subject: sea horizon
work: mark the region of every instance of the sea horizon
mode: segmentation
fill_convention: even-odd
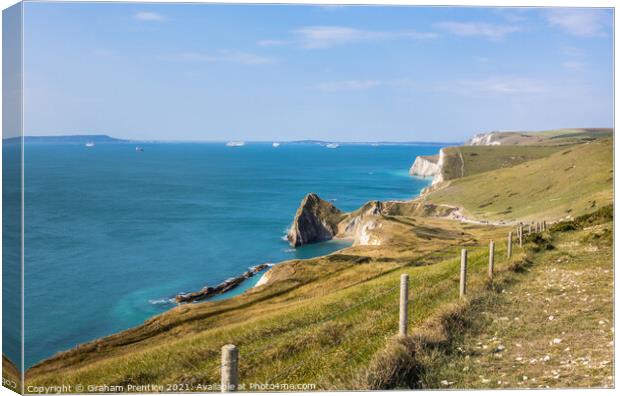
[[[154,139],[146,138],[142,139],[124,138],[119,138],[105,134],[69,134],[65,135],[27,135],[15,137],[4,137],[3,141],[19,140],[23,139],[24,143],[53,143],[76,144],[83,143],[83,139],[103,137],[108,140],[96,141],[96,143],[101,144],[136,143],[147,143],[160,144],[170,143],[174,144],[179,143],[214,143],[219,144],[234,141],[240,141],[246,144],[271,144],[275,142],[283,144],[309,144],[334,143],[348,145],[365,145],[369,144],[392,145],[455,145],[462,144],[464,141],[428,141],[406,140],[400,141],[384,140],[372,141],[336,140],[304,139],[282,140],[275,139],[271,140],[250,140],[234,138],[232,139],[209,139],[205,140],[185,139]],[[75,139],[73,142],[69,139]]]

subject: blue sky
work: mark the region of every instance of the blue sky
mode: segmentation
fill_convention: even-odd
[[[613,12],[607,9],[360,7],[114,3],[26,3],[24,16],[25,132],[30,135],[101,133],[124,138],[180,140],[278,140],[311,139],[354,141],[460,141],[475,133],[496,130],[538,130],[565,127],[611,127],[613,122]]]

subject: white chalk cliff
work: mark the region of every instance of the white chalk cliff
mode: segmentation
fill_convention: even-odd
[[[444,149],[440,149],[439,157],[437,163],[437,171],[434,176],[432,183],[432,185],[434,185],[443,182],[444,180],[443,172],[442,172],[445,160],[445,154]]]
[[[474,135],[470,140],[466,142],[466,145],[477,146],[486,146],[501,145],[501,142],[496,138],[500,135],[494,131],[489,133],[482,133]]]
[[[439,155],[435,155],[433,156],[417,156],[412,166],[409,171],[410,175],[422,176],[423,177],[435,176],[439,170],[438,163]]]
[[[443,149],[440,149],[439,155],[429,156],[417,156],[409,172],[410,175],[426,177],[434,176],[432,183],[434,185],[443,181],[444,179],[442,169],[444,165],[445,157],[445,153]]]

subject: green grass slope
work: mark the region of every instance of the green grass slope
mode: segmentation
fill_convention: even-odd
[[[442,171],[444,181],[451,180],[486,172],[498,169],[511,167],[532,160],[546,157],[563,149],[563,146],[533,146],[508,145],[504,146],[468,146],[450,147],[444,149],[444,163]]]
[[[478,173],[455,180],[450,181],[448,185],[427,195],[423,200],[436,204],[447,204],[462,207],[466,216],[481,220],[505,220],[510,221],[555,220],[588,212],[613,201],[613,143],[611,139],[604,139],[582,144],[566,146],[545,157],[534,159],[509,167]],[[531,150],[535,147],[515,146],[515,149]],[[506,149],[497,147],[482,147],[489,151]],[[537,154],[544,154],[544,149]]]

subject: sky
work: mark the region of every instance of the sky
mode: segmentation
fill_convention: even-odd
[[[312,139],[346,141],[462,141],[476,133],[500,130],[541,130],[568,127],[613,127],[613,11],[609,9],[412,7],[110,3],[28,3],[24,7],[24,130],[27,135],[106,134],[119,138],[169,140],[283,140]]]

